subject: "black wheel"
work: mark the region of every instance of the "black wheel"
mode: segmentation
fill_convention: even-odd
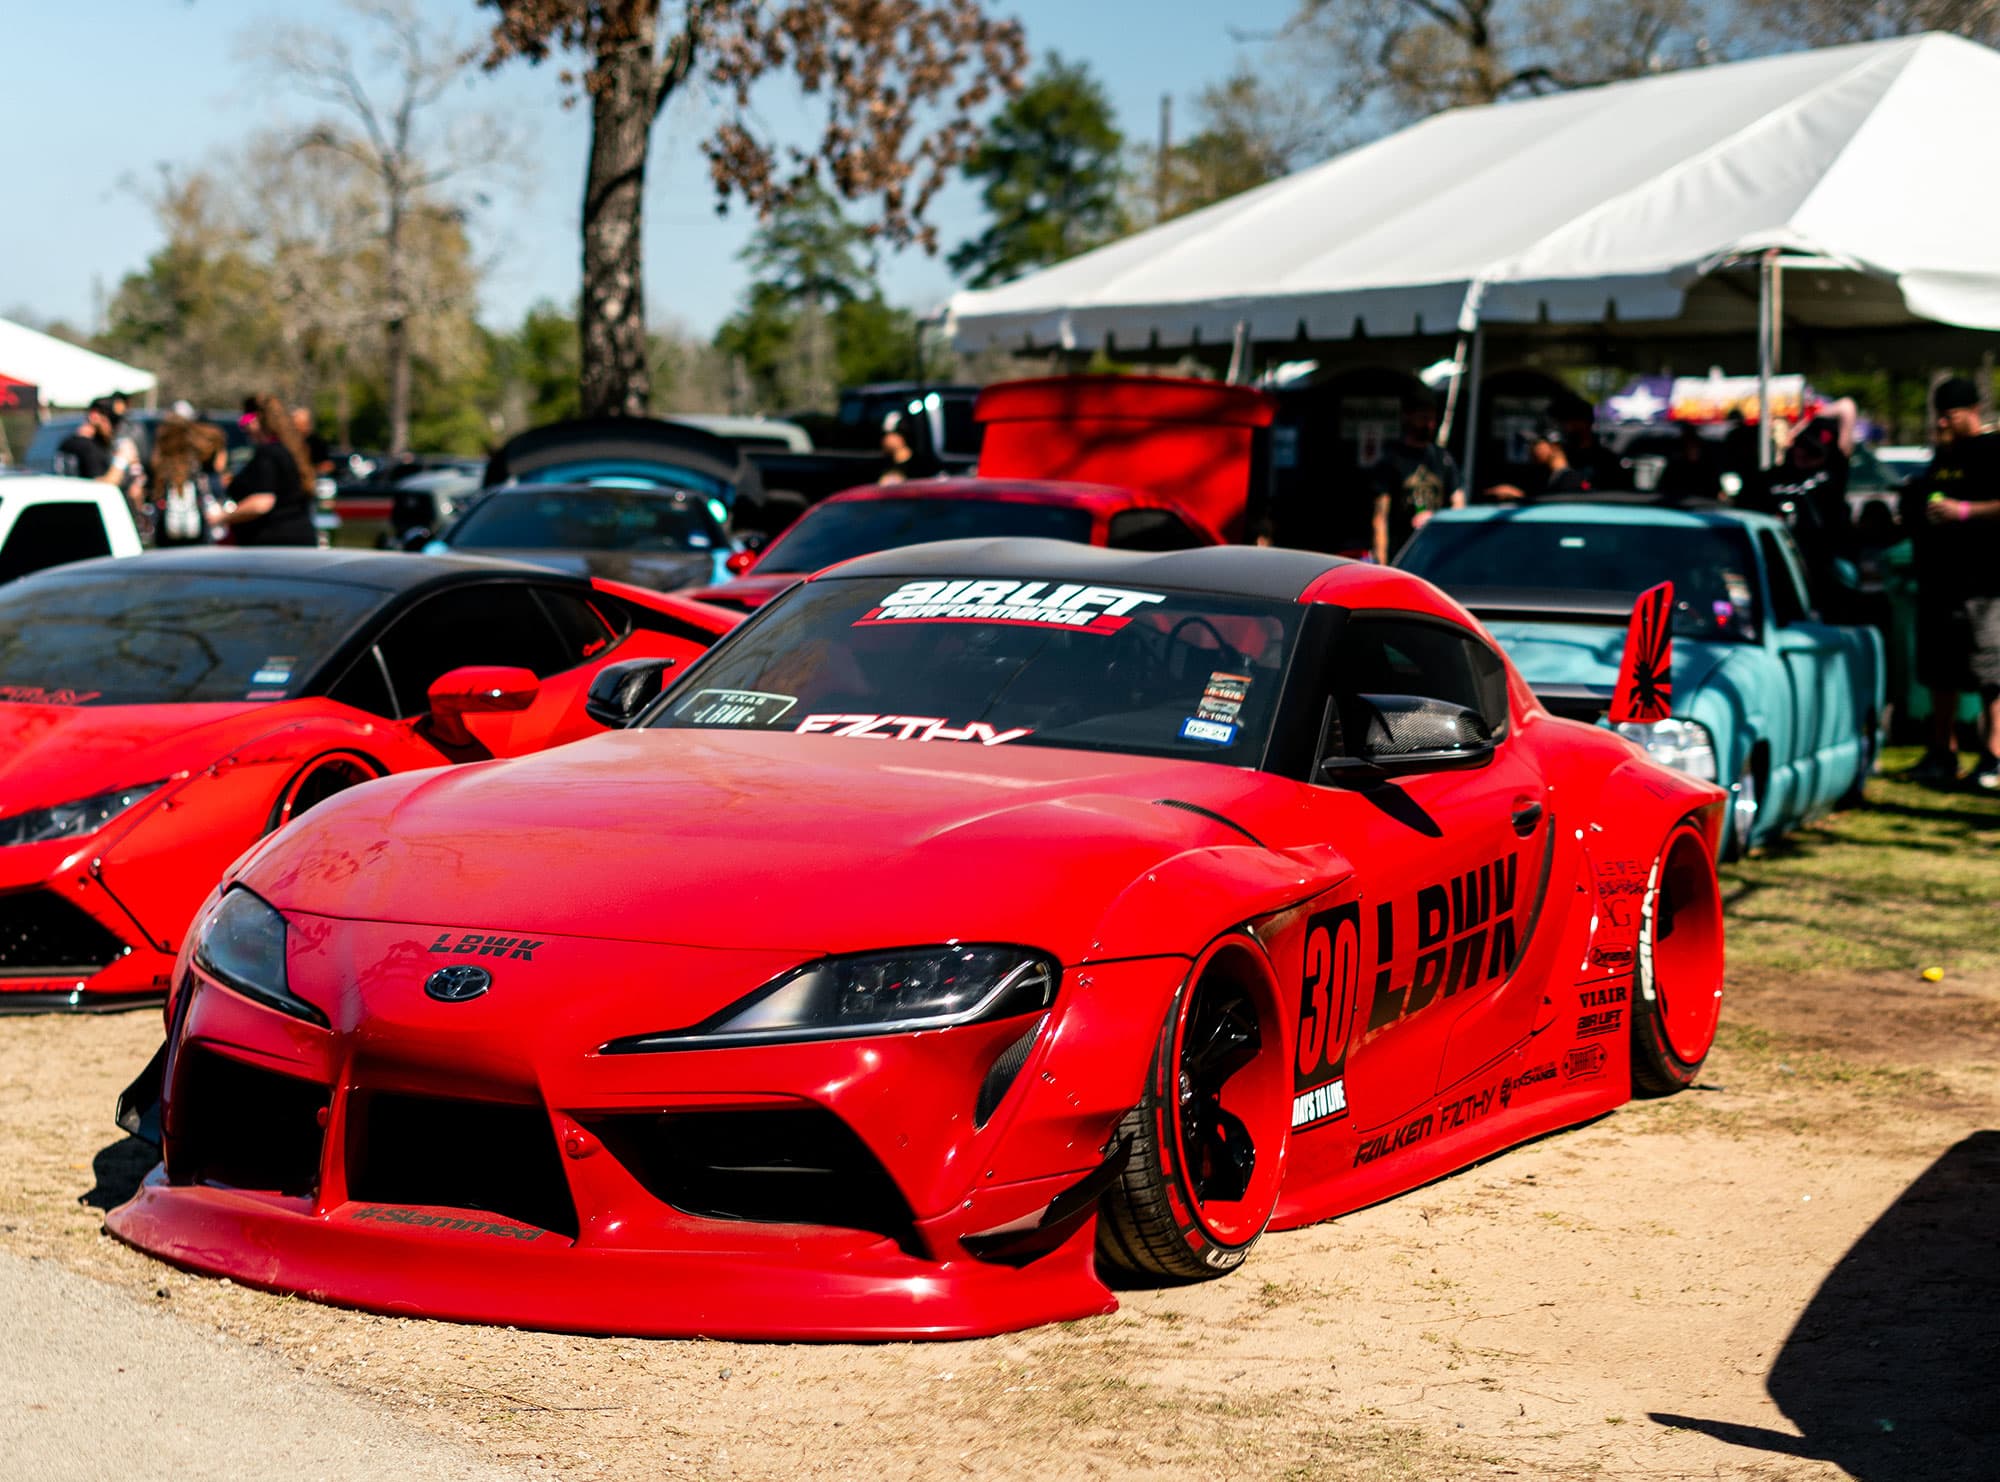
[[[274,803],[265,831],[270,833],[338,793],[358,784],[384,775],[383,769],[370,758],[354,752],[331,752],[315,758],[297,772]]]
[[[1285,1059],[1278,1051],[1276,1003],[1266,977],[1234,950],[1212,955],[1177,996],[1161,1035],[1146,1097],[1123,1120],[1118,1135],[1131,1144],[1122,1178],[1104,1196],[1099,1224],[1098,1255],[1112,1264],[1139,1276],[1187,1281],[1216,1277],[1243,1263],[1275,1209],[1289,1106]]]
[[[1762,777],[1754,751],[1745,761],[1735,783],[1731,786],[1725,819],[1722,860],[1731,864],[1740,860],[1748,853],[1762,798]]]
[[[1642,902],[1640,935],[1631,996],[1632,1076],[1634,1094],[1666,1095],[1683,1089],[1693,1082],[1713,1043],[1719,1021],[1723,986],[1723,932],[1719,886],[1707,841],[1698,828],[1684,823],[1673,829],[1656,860]]]

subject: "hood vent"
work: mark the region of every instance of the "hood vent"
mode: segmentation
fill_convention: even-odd
[[[1239,824],[1221,814],[1189,801],[1168,798],[1154,800],[1156,805],[1178,809],[1195,814],[1234,831],[1259,848],[1263,848],[1262,842]]]

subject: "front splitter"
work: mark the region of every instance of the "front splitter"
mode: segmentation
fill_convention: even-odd
[[[970,1260],[925,1262],[878,1241],[811,1258],[826,1233],[803,1229],[790,1252],[671,1251],[612,1247],[535,1231],[468,1210],[382,1219],[379,1206],[346,1205],[315,1213],[303,1201],[213,1187],[171,1185],[157,1168],[133,1198],[107,1215],[106,1228],[124,1242],[189,1270],[280,1293],[380,1313],[588,1334],[781,1341],[869,1341],[981,1337],[1116,1311],[1116,1300],[1094,1274],[1095,1221],[1087,1220],[1056,1250],[1020,1269]]]

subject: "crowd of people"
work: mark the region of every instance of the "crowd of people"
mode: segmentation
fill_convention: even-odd
[[[1863,550],[1887,545],[1899,534],[1911,542],[1917,590],[1916,677],[1930,697],[1928,749],[1912,775],[1931,786],[1956,786],[1961,780],[1956,731],[1962,695],[1978,695],[1977,753],[1968,780],[1982,790],[2000,792],[2000,433],[1984,428],[1977,385],[1951,377],[1934,390],[1935,454],[1929,468],[1906,484],[1895,511],[1878,501],[1856,522],[1848,498],[1854,420],[1851,408],[1774,428],[1780,457],[1769,469],[1758,466],[1756,429],[1738,415],[1718,444],[1685,423],[1654,487],[1666,498],[1721,500],[1780,518],[1792,530],[1816,597],[1832,621],[1872,621],[1849,599],[1838,570]],[[1471,497],[1452,455],[1437,442],[1438,412],[1428,393],[1413,393],[1403,401],[1401,433],[1369,471],[1373,497],[1372,550],[1384,563],[1439,509],[1464,506]],[[1484,486],[1476,496],[1487,502],[1528,502],[1542,497],[1630,489],[1633,475],[1597,435],[1588,405],[1578,400],[1527,433],[1527,464],[1513,479]]]
[[[58,466],[75,476],[120,487],[132,504],[135,517],[155,546],[189,546],[224,540],[240,545],[312,546],[319,540],[311,515],[318,476],[332,467],[323,441],[317,438],[309,408],[291,408],[272,394],[246,397],[239,423],[248,441],[248,457],[231,471],[227,431],[182,402],[153,426],[149,458],[128,423],[129,407],[124,395],[111,395],[91,402],[78,429],[57,447]]]

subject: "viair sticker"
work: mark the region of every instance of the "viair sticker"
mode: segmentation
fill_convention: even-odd
[[[1166,601],[1164,594],[1098,586],[1030,580],[916,580],[904,583],[852,624],[857,627],[903,622],[969,622],[1055,628],[1102,634],[1116,633],[1128,624],[1135,609]]]

